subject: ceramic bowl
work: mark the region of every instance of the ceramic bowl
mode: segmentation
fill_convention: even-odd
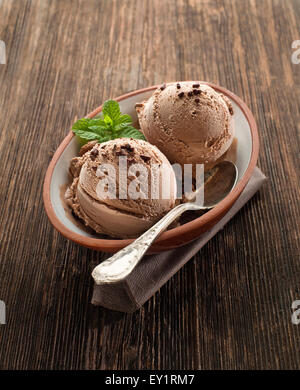
[[[192,241],[209,229],[220,220],[230,208],[242,192],[253,172],[258,158],[259,143],[256,123],[250,110],[242,100],[231,92],[219,86],[209,83],[201,82],[209,85],[217,91],[226,95],[233,103],[237,145],[236,163],[239,173],[237,185],[226,198],[215,207],[203,215],[189,222],[165,232],[154,242],[148,253],[157,253],[184,245]],[[97,238],[88,232],[80,224],[72,222],[66,214],[60,194],[60,189],[68,180],[68,169],[71,158],[79,154],[79,146],[77,140],[71,130],[57,149],[47,170],[44,183],[43,195],[46,212],[51,222],[56,229],[67,238],[83,246],[96,250],[114,253],[131,243],[133,239],[123,239]],[[134,91],[116,98],[119,102],[122,113],[130,114],[135,122],[136,118],[135,103],[149,98],[157,86],[152,86],[147,88]],[[91,118],[101,112],[101,106],[86,116]]]

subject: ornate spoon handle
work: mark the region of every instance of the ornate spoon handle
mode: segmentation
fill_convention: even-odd
[[[98,265],[93,271],[92,274],[96,284],[115,283],[123,279],[130,274],[150,246],[160,233],[164,231],[172,222],[186,210],[195,209],[199,209],[200,207],[192,203],[183,203],[174,208],[153,226],[147,231],[132,243],[118,252],[114,255]]]

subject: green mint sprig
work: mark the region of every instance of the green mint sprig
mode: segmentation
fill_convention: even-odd
[[[121,113],[118,102],[113,100],[107,100],[103,105],[102,114],[100,117],[92,118],[84,118],[80,119],[73,124],[72,130],[76,135],[82,145],[92,140],[96,140],[100,142],[104,142],[118,138],[131,138],[145,140],[144,135],[138,130],[132,126],[132,120],[129,115]]]

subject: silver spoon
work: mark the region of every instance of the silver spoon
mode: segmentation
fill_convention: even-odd
[[[204,200],[203,205],[199,206],[196,202],[190,201],[179,205],[175,207],[147,231],[129,245],[95,267],[92,274],[96,284],[102,284],[115,283],[121,281],[131,273],[156,238],[178,217],[184,212],[188,210],[207,210],[216,206],[219,202],[225,198],[234,187],[236,183],[238,175],[237,167],[232,162],[226,161],[222,161],[213,168],[213,174],[209,175],[209,179],[205,182],[204,189]]]

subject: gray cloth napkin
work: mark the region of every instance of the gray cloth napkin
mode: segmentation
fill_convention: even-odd
[[[192,242],[184,246],[157,254],[151,255],[146,255],[129,276],[121,282],[115,284],[101,285],[99,286],[95,284],[92,298],[92,304],[123,312],[133,312],[138,309],[189,260],[219,231],[224,227],[226,223],[230,220],[259,189],[266,180],[265,175],[256,167],[252,176],[244,190],[238,199],[232,207],[222,219],[208,231]]]

